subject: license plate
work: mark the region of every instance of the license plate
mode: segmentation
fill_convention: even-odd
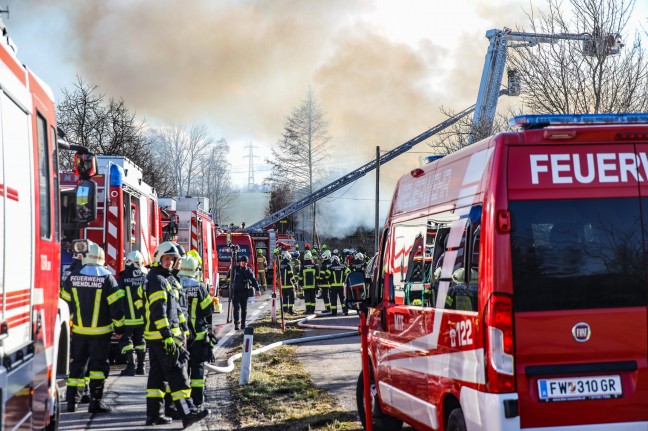
[[[538,385],[539,399],[544,402],[561,401],[570,401],[592,399],[601,399],[618,398],[622,396],[622,389],[620,375],[611,375],[609,376],[581,377],[546,379],[538,379]]]

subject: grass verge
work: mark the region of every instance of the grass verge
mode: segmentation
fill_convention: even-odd
[[[228,375],[227,380],[232,399],[232,408],[227,416],[230,422],[236,425],[238,430],[260,431],[359,431],[363,429],[355,413],[344,411],[327,391],[317,388],[297,356],[295,346],[283,345],[253,357],[252,371],[249,385],[239,385],[240,361],[237,361],[236,370]],[[254,323],[254,349],[259,348],[278,341],[300,337],[304,334],[302,329],[290,325],[283,334],[279,325],[271,322],[269,316]],[[240,343],[235,343],[236,347],[229,350],[228,355],[240,352]]]

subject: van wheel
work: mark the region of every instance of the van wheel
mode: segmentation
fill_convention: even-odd
[[[383,412],[379,404],[376,387],[374,382],[373,373],[370,373],[370,386],[372,413],[373,430],[378,431],[401,431],[403,424],[403,422]],[[364,405],[364,383],[363,372],[360,372],[356,388],[356,399],[358,411],[363,428],[366,428],[366,419]]]
[[[57,385],[54,391],[54,410],[53,414],[50,418],[49,424],[45,427],[45,431],[58,431],[59,427],[59,423],[61,407],[61,399],[59,391]]]
[[[467,430],[464,417],[461,408],[455,408],[450,414],[448,418],[447,431],[465,431]]]

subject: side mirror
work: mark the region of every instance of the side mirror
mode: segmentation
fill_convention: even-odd
[[[76,221],[79,226],[86,226],[97,218],[97,199],[96,192],[97,186],[94,181],[86,179],[78,180],[76,191]]]

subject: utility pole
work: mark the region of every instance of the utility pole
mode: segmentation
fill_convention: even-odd
[[[260,156],[254,155],[254,149],[259,147],[253,146],[251,143],[243,148],[249,149],[249,153],[243,157],[245,158],[249,158],[248,181],[247,190],[251,192],[255,184],[254,175],[254,164],[253,160],[256,156],[257,159]]]

